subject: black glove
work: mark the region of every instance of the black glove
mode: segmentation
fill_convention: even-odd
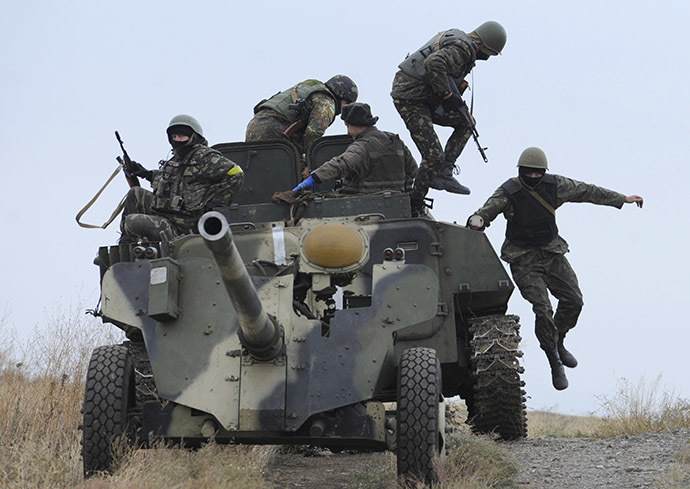
[[[133,168],[131,172],[135,176],[143,178],[149,181],[152,181],[152,171],[145,168],[138,162],[132,160],[132,166]]]
[[[463,103],[462,98],[453,94],[448,98],[443,100],[442,103],[443,107],[446,112],[452,112],[456,111],[462,107]]]

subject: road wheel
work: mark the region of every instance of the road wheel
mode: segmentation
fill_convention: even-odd
[[[101,471],[111,471],[113,463],[113,443],[121,440],[131,443],[128,419],[128,411],[135,403],[134,380],[134,372],[131,355],[126,347],[121,345],[110,345],[96,348],[92,354],[87,372],[83,410],[82,441],[82,452],[84,475],[87,477]]]
[[[441,392],[441,368],[435,350],[428,348],[412,348],[404,351],[401,358],[398,377],[397,412],[397,467],[399,476],[418,478],[430,483],[437,479],[433,461],[438,457],[444,455],[445,405]]]

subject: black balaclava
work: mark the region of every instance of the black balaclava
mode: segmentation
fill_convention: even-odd
[[[176,155],[183,158],[189,153],[193,145],[197,143],[197,139],[196,134],[191,127],[181,125],[177,126],[174,126],[168,129],[168,139]],[[184,135],[189,137],[188,141],[175,141],[171,138],[173,134]]]
[[[525,167],[521,166],[519,169],[519,177],[522,182],[528,187],[533,189],[540,183],[544,175],[546,170],[542,168],[537,168]],[[533,172],[539,173],[541,177],[531,177],[525,176],[529,173],[535,173]]]

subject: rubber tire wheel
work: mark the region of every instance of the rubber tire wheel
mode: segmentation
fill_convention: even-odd
[[[92,354],[87,373],[83,409],[82,444],[82,452],[84,476],[88,477],[102,471],[109,472],[113,464],[112,442],[128,432],[128,411],[135,403],[133,359],[124,345],[109,345],[96,348]]]
[[[401,357],[398,376],[397,411],[397,470],[399,476],[421,479],[428,483],[436,482],[437,476],[434,466],[434,459],[445,452],[442,442],[442,431],[446,428],[441,425],[440,407],[442,399],[441,388],[441,368],[435,350],[428,348],[412,348],[404,351]]]

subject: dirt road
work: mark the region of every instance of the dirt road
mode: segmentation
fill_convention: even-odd
[[[681,430],[674,433],[621,436],[604,440],[596,440],[531,437],[521,441],[501,443],[502,448],[516,460],[521,467],[517,480],[519,487],[534,489],[613,489],[658,488],[690,489],[690,463],[677,464],[677,454],[690,451],[690,430]],[[276,471],[271,478],[277,488],[334,489],[390,487],[382,473],[389,475],[395,471],[395,458],[389,453],[355,454],[332,454],[327,451],[316,451],[307,456],[301,454],[279,455],[270,469]],[[659,481],[667,481],[674,470],[676,479],[683,482],[665,486]]]

